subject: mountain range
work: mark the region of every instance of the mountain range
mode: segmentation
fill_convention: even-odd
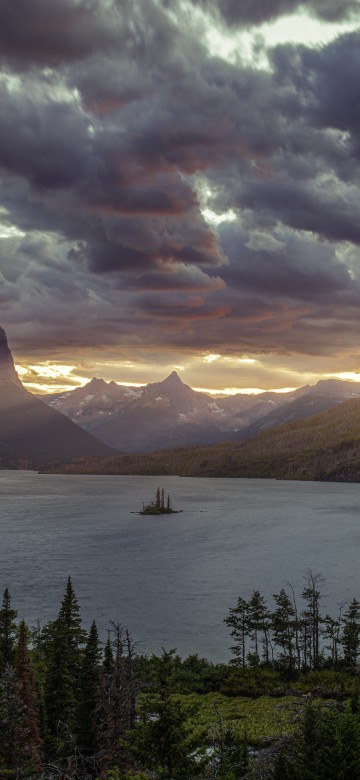
[[[234,445],[251,439],[255,447],[265,433],[298,420],[303,420],[336,407],[345,400],[360,398],[360,384],[332,379],[322,380],[313,386],[307,385],[289,393],[266,392],[256,395],[239,394],[231,396],[211,396],[206,393],[195,391],[183,382],[174,370],[165,380],[140,387],[129,387],[94,378],[84,386],[65,393],[34,396],[24,388],[17,374],[4,330],[0,327],[0,468],[19,467],[36,467],[48,461],[68,461],[75,458],[108,457],[117,452],[128,453],[144,453],[179,447],[218,445],[226,441]]]
[[[159,449],[200,444],[214,444],[224,441],[241,441],[253,438],[269,427],[308,417],[333,407],[345,400],[360,396],[360,384],[338,380],[322,380],[313,386],[307,385],[289,393],[266,392],[259,394],[238,394],[230,396],[211,396],[205,393],[196,391],[181,381],[175,370],[162,382],[150,383],[144,387],[127,387],[95,378],[83,387],[64,393],[42,396],[42,400],[106,444],[124,453],[147,452]]]

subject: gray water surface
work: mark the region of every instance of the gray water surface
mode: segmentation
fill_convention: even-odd
[[[193,652],[215,661],[228,660],[231,640],[223,619],[240,595],[246,598],[258,588],[272,605],[271,593],[277,592],[290,581],[300,597],[308,568],[325,576],[323,610],[335,615],[338,602],[360,596],[360,485],[240,479],[200,479],[171,477],[39,475],[33,472],[0,471],[0,589],[8,586],[18,615],[32,625],[39,619],[42,624],[56,616],[69,573],[72,578],[86,627],[95,619],[103,637],[111,620],[128,626],[143,652],[161,652],[161,648],[176,648],[183,657]],[[161,517],[142,516],[134,513],[154,497],[158,483],[170,494],[175,508],[183,509],[182,513]]]

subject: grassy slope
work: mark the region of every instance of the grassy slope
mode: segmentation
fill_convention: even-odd
[[[316,416],[285,425],[273,427],[252,440],[237,444],[225,443],[220,445],[173,449],[135,455],[117,456],[109,458],[78,461],[58,469],[70,473],[94,473],[168,475],[175,474],[194,476],[255,477],[290,479],[360,481],[360,399],[353,399]]]
[[[218,730],[221,716],[223,728],[231,727],[241,738],[246,735],[250,745],[260,747],[275,739],[293,732],[296,718],[300,711],[303,701],[299,698],[289,696],[280,698],[262,697],[255,699],[240,697],[229,698],[216,693],[210,693],[205,695],[190,694],[186,696],[176,695],[175,700],[180,702],[188,716],[191,730],[196,738],[200,743],[205,733],[205,742],[211,743],[212,734]]]

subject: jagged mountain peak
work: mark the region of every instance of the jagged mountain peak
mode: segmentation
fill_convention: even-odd
[[[84,387],[88,389],[93,388],[102,388],[107,386],[107,384],[105,380],[94,376]]]
[[[183,382],[175,370],[164,379],[164,380],[147,384],[145,390],[145,394],[151,396],[157,393],[163,393],[171,397],[178,397],[179,395],[183,396],[185,394],[195,394],[191,387]]]
[[[171,385],[175,386],[184,385],[184,384],[179,376],[175,370],[173,371],[172,371],[170,375],[164,379],[161,383],[163,385]]]
[[[14,365],[11,351],[8,345],[6,333],[4,329],[0,327],[0,384],[6,384],[11,383],[22,386]]]

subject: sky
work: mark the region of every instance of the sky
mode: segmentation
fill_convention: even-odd
[[[332,376],[360,380],[360,0],[50,0],[6,0],[0,4],[0,325],[5,329],[21,379],[34,393],[70,389],[96,376],[134,385],[160,380],[174,370],[192,387],[227,392],[293,388]]]

